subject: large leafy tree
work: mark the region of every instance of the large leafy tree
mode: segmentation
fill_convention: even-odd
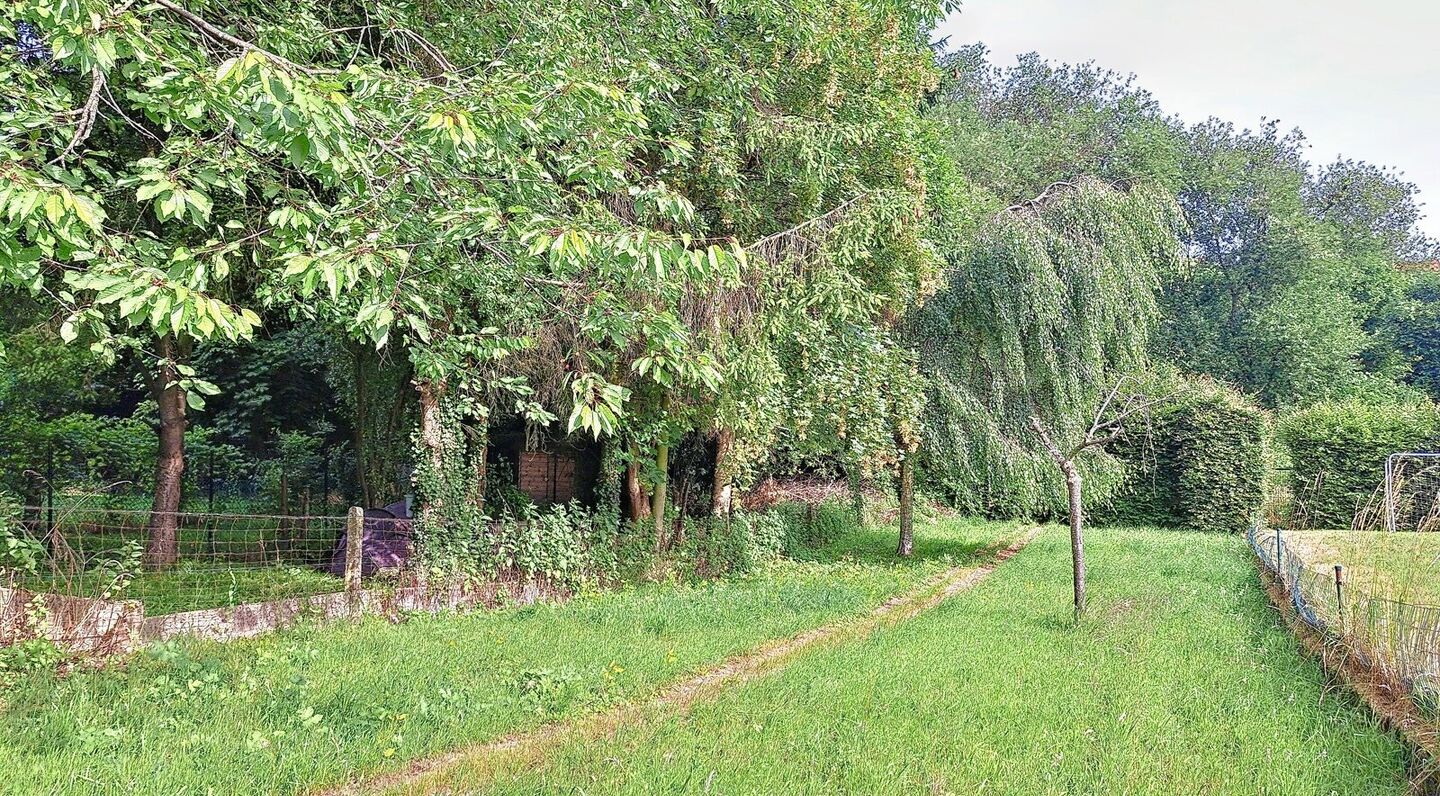
[[[753,377],[774,365],[800,385],[817,366],[877,374],[859,364],[895,351],[881,329],[915,300],[934,257],[916,234],[923,195],[912,138],[916,103],[934,78],[919,32],[939,7],[786,1],[694,6],[505,3],[478,14],[466,7],[157,2],[142,6],[105,0],[27,0],[0,11],[0,35],[25,42],[0,68],[18,98],[3,111],[0,280],[51,305],[64,338],[89,343],[101,357],[139,351],[159,410],[161,442],[149,561],[172,562],[186,414],[215,388],[194,367],[197,348],[251,337],[263,314],[375,347],[403,351],[419,397],[420,482],[433,508],[456,507],[468,488],[455,484],[463,420],[482,426],[496,410],[625,440],[635,465],[648,461],[657,521],[664,516],[665,450],[685,430],[766,436],[815,410],[799,395],[757,412],[777,387]],[[808,435],[820,449],[851,448],[862,420],[894,437],[892,414],[878,413]],[[801,326],[826,342],[806,351],[791,340]]]
[[[1169,127],[1148,97],[1117,76],[1088,67],[1056,68],[1030,56],[1012,70],[994,70],[985,63],[983,49],[970,47],[946,58],[947,82],[930,113],[942,156],[935,167],[931,234],[948,261],[939,293],[910,319],[906,329],[926,380],[925,440],[927,473],[934,488],[968,511],[1005,515],[1061,512],[1065,499],[1049,475],[1053,468],[1030,420],[1038,416],[1057,440],[1076,437],[1089,425],[1104,388],[1119,374],[1143,370],[1159,312],[1156,289],[1181,271],[1180,214],[1169,188],[1179,156]],[[1090,473],[1114,476],[1115,464],[1105,455],[1084,463]],[[1098,478],[1090,495],[1103,498],[1112,478]]]

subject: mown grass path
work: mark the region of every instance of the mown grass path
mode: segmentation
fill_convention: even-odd
[[[978,566],[959,566],[949,569],[907,594],[889,599],[867,615],[819,627],[794,637],[760,646],[690,679],[677,683],[644,702],[618,705],[614,709],[576,721],[548,725],[538,729],[416,763],[409,771],[327,792],[323,796],[346,796],[370,793],[429,793],[439,783],[458,776],[472,782],[485,774],[520,762],[533,763],[562,744],[579,742],[609,734],[625,724],[654,721],[661,715],[690,709],[696,702],[713,698],[723,690],[774,671],[815,648],[855,641],[882,627],[907,621],[980,582],[1022,549],[1040,532],[1036,527]]]
[[[1068,545],[1062,533],[1045,533],[987,581],[909,621],[881,627],[857,642],[813,651],[768,677],[755,679],[681,712],[657,712],[650,720],[621,723],[601,741],[565,743],[538,759],[479,759],[407,785],[404,792],[548,794],[685,793],[1023,794],[1029,796],[1100,794],[1223,794],[1276,796],[1405,794],[1409,752],[1348,693],[1328,686],[1316,661],[1302,654],[1267,602],[1241,539],[1232,536],[1129,530],[1091,533],[1091,612],[1077,624],[1069,614]]]

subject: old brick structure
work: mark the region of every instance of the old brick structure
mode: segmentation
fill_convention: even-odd
[[[527,429],[522,424],[491,429],[488,468],[491,477],[505,478],[538,505],[545,506],[575,501],[593,506],[595,482],[598,476],[600,449],[593,441],[578,437],[553,437]]]

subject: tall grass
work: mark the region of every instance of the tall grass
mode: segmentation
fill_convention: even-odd
[[[1091,534],[1091,610],[1078,624],[1070,617],[1067,544],[1059,532],[1043,536],[975,589],[906,624],[880,631],[862,643],[823,651],[684,714],[625,728],[605,743],[568,745],[537,770],[504,772],[497,783],[482,782],[474,769],[458,769],[438,783],[459,793],[994,794],[1196,794],[1355,795],[1406,793],[1407,751],[1352,699],[1327,687],[1317,664],[1301,655],[1266,603],[1242,541],[1232,536],[1126,530]]]

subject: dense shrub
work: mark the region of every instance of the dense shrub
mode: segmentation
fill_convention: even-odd
[[[787,535],[786,517],[778,511],[751,512],[738,510],[730,518],[715,517],[694,521],[687,536],[694,541],[693,555],[698,563],[703,563],[706,574],[713,575],[750,572],[779,557],[783,551]]]
[[[708,518],[687,524],[687,537],[692,547],[692,554],[708,575],[749,572],[782,556],[796,557],[811,549],[832,543],[856,523],[853,507],[840,502],[828,501],[814,504],[793,502],[780,504],[763,511],[736,511],[728,520],[723,517]]]
[[[1424,400],[1406,403],[1371,403],[1352,401],[1320,403],[1294,412],[1281,419],[1278,437],[1290,461],[1293,502],[1290,521],[1301,527],[1349,528],[1358,511],[1382,488],[1385,457],[1396,452],[1435,449],[1440,442],[1440,417],[1434,404]]]
[[[809,548],[821,547],[834,541],[848,528],[856,524],[853,508],[839,502],[827,501],[818,503],[783,503],[770,510],[783,521],[783,553],[793,556]]]
[[[1235,390],[1205,378],[1189,378],[1179,381],[1175,396],[1152,412],[1148,432],[1133,433],[1117,447],[1116,454],[1127,463],[1127,477],[1108,508],[1098,513],[1108,521],[1124,524],[1171,526],[1207,530],[1239,531],[1257,517],[1264,499],[1269,462],[1269,423],[1266,413]]]

